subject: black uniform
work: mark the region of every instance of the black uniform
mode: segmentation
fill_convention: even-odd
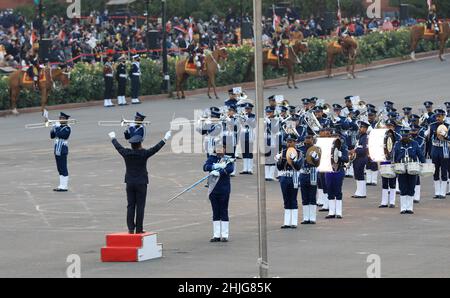
[[[116,77],[118,84],[118,95],[119,97],[127,95],[126,94],[126,92],[127,76],[125,63],[120,63],[117,68],[117,72]]]
[[[144,211],[146,202],[147,186],[149,182],[147,168],[147,160],[161,149],[165,145],[165,141],[160,141],[157,145],[149,149],[136,150],[124,148],[115,138],[112,142],[114,146],[124,159],[126,166],[126,172],[125,179],[127,194],[128,205],[127,208],[127,223],[129,232],[136,230],[136,233],[141,233],[143,230]]]

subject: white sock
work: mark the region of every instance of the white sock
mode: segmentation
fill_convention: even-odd
[[[336,200],[329,200],[329,215],[333,216],[336,215]]]
[[[342,200],[336,200],[336,215],[338,216],[342,216],[342,202],[343,204]]]
[[[291,221],[291,210],[287,209],[285,209],[284,212],[284,226],[289,226]]]
[[[373,184],[377,184],[378,182],[378,171],[373,171],[372,174],[372,182]]]
[[[419,202],[421,197],[420,194],[421,190],[421,186],[420,185],[416,185],[415,188],[415,192],[414,201]]]
[[[389,192],[389,204],[394,205],[395,205],[396,201],[396,193],[395,189],[390,189]]]
[[[439,180],[438,181],[434,181],[435,196],[440,196],[441,191],[440,190],[441,184]]]
[[[382,189],[382,196],[381,205],[386,206],[388,205],[389,194],[389,190],[385,189]]]
[[[221,232],[221,222],[219,221],[213,221],[213,237],[216,238],[220,238]]]
[[[309,221],[310,219],[310,214],[309,205],[305,205],[307,206],[303,206],[302,211],[303,209],[303,221]]]
[[[309,205],[309,220],[312,222],[316,222],[316,218],[317,206],[315,205]]]
[[[229,235],[229,222],[227,221],[221,221],[221,237],[224,238],[228,239]]]
[[[298,226],[298,209],[292,209],[291,212],[291,225],[294,226]]]

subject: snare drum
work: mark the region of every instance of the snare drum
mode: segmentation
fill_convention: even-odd
[[[385,178],[391,179],[396,177],[396,175],[394,170],[394,166],[395,165],[391,164],[380,165],[380,175]]]
[[[435,164],[431,163],[423,163],[425,164],[421,164],[421,170],[420,174],[422,177],[426,177],[433,176],[435,171]]]
[[[421,168],[420,163],[416,162],[409,162],[411,163],[407,163],[406,167],[407,169],[407,173],[410,175],[420,175],[421,171]]]
[[[405,174],[407,173],[406,164],[404,163],[398,163],[394,164],[394,171],[395,173],[400,175],[401,174]]]

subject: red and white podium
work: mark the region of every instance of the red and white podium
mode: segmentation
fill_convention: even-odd
[[[162,257],[162,244],[157,242],[157,234],[149,232],[148,233],[140,234],[116,233],[106,235],[106,247],[101,248],[101,262],[139,262]]]

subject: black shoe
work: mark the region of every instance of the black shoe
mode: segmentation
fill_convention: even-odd
[[[57,189],[53,189],[53,191],[58,192],[66,192],[69,190],[65,189],[55,188]]]
[[[220,242],[228,242],[228,238],[222,238],[221,237]]]
[[[351,197],[353,198],[360,199],[364,199],[368,197],[364,196],[358,196],[355,195]]]
[[[329,215],[324,218],[329,219],[333,219],[337,217],[334,215]]]
[[[311,221],[307,220],[309,221],[302,221],[301,224],[303,225],[307,224],[311,224]]]
[[[414,212],[410,210],[408,210],[407,209],[406,214],[414,214]]]
[[[400,214],[406,214],[408,212],[404,211],[401,211]]]
[[[446,195],[450,195],[450,192],[447,192]]]
[[[323,207],[323,204],[317,204],[318,207]]]
[[[414,200],[414,202],[413,200],[414,204],[419,204],[421,202],[419,201]]]
[[[337,219],[341,219],[344,218],[340,215],[337,215],[336,218]]]
[[[135,232],[130,230],[127,232],[130,234],[135,234]]]
[[[288,225],[284,225],[280,227],[282,228],[280,229],[288,229],[292,227]]]
[[[215,237],[211,239],[210,240],[211,243],[216,242],[220,242],[221,240],[221,238],[217,238]]]
[[[395,205],[391,204],[390,203],[389,208],[395,208]]]
[[[136,234],[144,234],[147,232],[143,230],[141,231],[136,231]]]
[[[440,195],[436,195],[432,198],[435,199],[440,199],[441,196]]]
[[[319,212],[327,212],[330,210],[328,209],[321,208],[320,210],[319,208]]]
[[[291,229],[297,229],[297,226],[293,225],[289,226]]]
[[[239,173],[242,175],[247,175],[250,173],[246,171],[243,171]]]
[[[381,205],[377,208],[388,208],[388,205]]]

